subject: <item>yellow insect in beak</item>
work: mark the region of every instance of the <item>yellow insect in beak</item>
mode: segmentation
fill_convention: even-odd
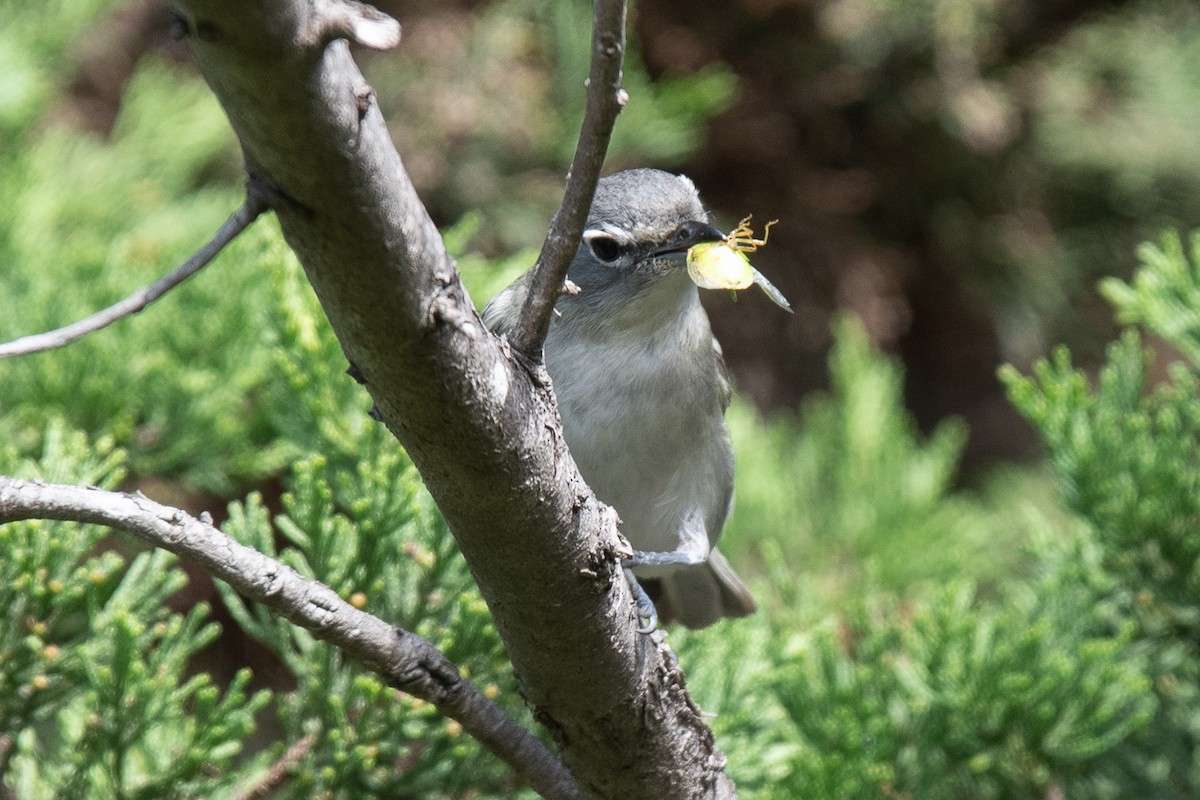
[[[689,276],[698,287],[706,289],[724,289],[733,292],[747,288],[753,284],[758,284],[772,301],[789,312],[793,309],[776,287],[751,265],[745,253],[755,251],[766,244],[770,227],[778,221],[773,220],[765,226],[762,240],[755,239],[749,224],[751,217],[747,216],[723,241],[705,242],[695,245],[688,250],[686,262]]]
[[[747,257],[742,253],[728,247],[724,241],[698,243],[689,249],[687,255],[687,267],[689,275],[695,284],[701,288],[739,290],[747,288],[753,283],[753,270]]]

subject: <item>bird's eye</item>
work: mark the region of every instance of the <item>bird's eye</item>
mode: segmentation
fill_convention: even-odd
[[[609,263],[617,260],[620,254],[620,247],[617,241],[609,236],[591,236],[588,241],[589,246],[596,258],[603,262]]]

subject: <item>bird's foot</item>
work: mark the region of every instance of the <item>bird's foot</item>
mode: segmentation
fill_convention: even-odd
[[[638,633],[648,634],[654,632],[658,626],[658,618],[656,609],[652,601],[640,584],[630,568],[626,567],[624,572],[636,605],[639,624]]]

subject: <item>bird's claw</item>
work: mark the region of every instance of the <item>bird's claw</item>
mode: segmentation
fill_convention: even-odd
[[[639,623],[638,632],[644,634],[653,633],[658,627],[657,611],[652,601],[641,586],[631,569],[624,567],[624,573],[636,604]]]

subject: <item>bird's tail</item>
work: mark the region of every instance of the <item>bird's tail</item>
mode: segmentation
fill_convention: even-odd
[[[753,613],[758,608],[749,590],[719,551],[713,548],[706,563],[691,567],[682,568],[657,580],[657,591],[647,586],[653,598],[662,624],[677,622],[689,628],[701,628],[709,626],[724,617],[742,617]]]

